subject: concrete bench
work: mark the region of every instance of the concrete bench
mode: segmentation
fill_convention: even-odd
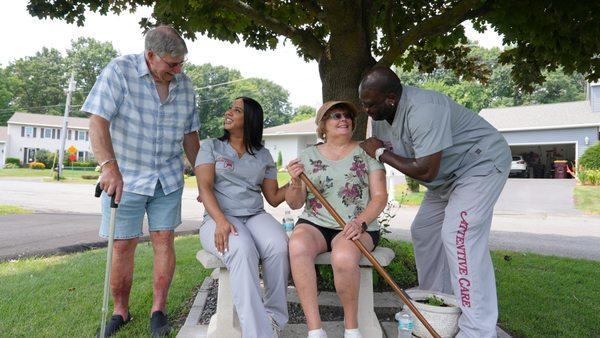
[[[242,336],[239,321],[233,304],[230,285],[230,275],[224,263],[217,257],[204,250],[199,250],[196,256],[198,260],[206,269],[219,269],[219,278],[217,308],[216,313],[211,317],[207,332],[207,338],[217,337],[238,338]],[[382,337],[382,330],[374,310],[372,276],[372,265],[364,256],[359,263],[360,267],[360,286],[358,306],[358,313],[359,329],[364,337],[375,338]],[[377,247],[372,253],[379,263],[383,266],[389,265],[393,259],[395,255],[391,249],[382,247]],[[314,264],[321,265],[331,265],[331,253],[327,252],[317,256]]]

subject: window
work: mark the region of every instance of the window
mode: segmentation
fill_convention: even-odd
[[[85,152],[83,151],[78,151],[77,160],[78,161],[83,162],[81,161],[85,161]]]
[[[72,138],[72,130],[68,130],[68,139],[71,140]]]
[[[52,129],[48,128],[42,129],[43,131],[43,138],[52,138]]]
[[[78,131],[77,133],[76,131],[77,139],[78,140],[85,140],[86,138],[86,132],[82,131]]]
[[[30,137],[28,138],[34,137],[34,129],[35,128],[27,126],[29,127],[25,127],[24,131],[25,137]]]

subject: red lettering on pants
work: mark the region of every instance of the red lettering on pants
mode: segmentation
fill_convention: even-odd
[[[459,275],[464,277],[459,278],[458,282],[460,287],[461,304],[466,307],[471,307],[470,292],[469,288],[471,284],[470,280],[465,277],[469,275],[466,247],[465,243],[469,224],[464,218],[467,214],[466,210],[460,213],[461,221],[456,236],[456,249]]]

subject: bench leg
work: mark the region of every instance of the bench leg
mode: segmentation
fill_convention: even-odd
[[[223,337],[232,338],[241,338],[242,336],[238,317],[233,304],[230,286],[230,277],[228,269],[224,267],[219,269],[219,283],[218,290],[217,311],[211,318],[207,332],[207,338],[214,338]]]
[[[358,323],[360,331],[363,337],[376,338],[382,338],[382,330],[379,322],[376,316],[374,309],[372,269],[371,267],[360,267],[360,284],[358,306]]]

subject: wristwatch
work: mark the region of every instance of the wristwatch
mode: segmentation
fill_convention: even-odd
[[[375,154],[375,159],[380,162],[381,162],[380,157],[384,152],[386,149],[385,147],[381,147],[381,148],[376,149]]]

